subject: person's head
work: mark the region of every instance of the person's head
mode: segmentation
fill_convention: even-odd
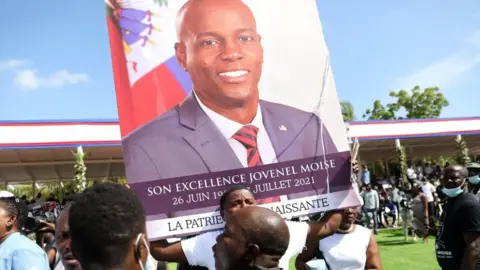
[[[230,216],[238,210],[248,206],[256,206],[256,201],[254,196],[250,190],[243,186],[233,186],[225,192],[222,195],[220,199],[220,212],[222,217],[226,222]]]
[[[426,163],[425,164],[426,167],[430,167],[430,163],[428,162]]]
[[[38,192],[37,196],[35,197],[38,199],[42,198],[42,196],[41,192]]]
[[[144,269],[147,261],[149,250],[146,234],[146,218],[144,209],[141,203],[134,193],[123,185],[112,183],[100,183],[85,190],[71,207],[69,211],[68,224],[70,232],[72,253],[80,262],[83,269]]]
[[[404,191],[411,191],[412,187],[411,183],[404,183],[403,188]]]
[[[412,195],[416,196],[416,195],[420,194],[422,190],[421,189],[419,185],[415,184],[413,184],[411,189],[412,191]]]
[[[190,0],[182,7],[177,16],[177,34],[179,42],[175,44],[176,57],[181,66],[190,74],[195,92],[202,102],[209,107],[222,108],[238,108],[254,102],[258,102],[258,84],[261,76],[263,60],[263,49],[261,45],[261,38],[257,31],[256,21],[252,12],[241,0]]]
[[[446,196],[451,197],[455,197],[463,193],[463,188],[465,184],[468,177],[468,170],[464,166],[458,165],[451,165],[445,168],[444,175],[441,182],[443,187],[442,191]]]
[[[19,208],[18,206],[19,200],[10,193],[5,191],[1,191],[0,198],[0,244],[11,234],[20,231],[18,227],[17,220],[19,216]]]
[[[345,229],[347,229],[351,227],[355,222],[357,218],[358,214],[360,210],[360,207],[352,207],[344,209],[342,217],[342,222],[341,220],[340,228]]]
[[[70,243],[71,243],[70,231],[68,222],[69,218],[69,212],[71,207],[75,202],[75,198],[71,198],[71,200],[67,204],[64,209],[60,214],[56,221],[55,242],[61,259],[64,266],[66,270],[80,270],[81,266],[77,259],[73,255],[71,249]]]
[[[474,185],[480,184],[480,164],[476,163],[472,163],[467,166],[467,167],[469,175],[469,182]]]
[[[366,190],[369,191],[373,188],[372,187],[371,184],[367,184],[365,187]]]
[[[218,270],[248,269],[257,266],[265,268],[271,268],[278,267],[279,260],[285,253],[288,247],[290,237],[288,228],[282,217],[270,209],[256,206],[241,208],[233,214],[227,222],[223,233],[219,235],[213,248],[216,268]]]
[[[364,171],[368,170],[368,168],[366,164],[364,164],[363,163],[362,168]]]

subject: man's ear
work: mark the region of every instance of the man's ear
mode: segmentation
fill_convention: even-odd
[[[6,224],[7,228],[10,228],[14,226],[17,220],[17,217],[16,216],[12,216],[7,220]]]
[[[188,71],[186,65],[187,58],[186,53],[186,49],[184,44],[179,42],[175,44],[175,53],[177,60],[180,65],[184,70],[184,71]]]
[[[148,259],[149,253],[149,247],[145,245],[147,245],[149,244],[147,240],[144,238],[142,238],[147,236],[140,236],[142,237],[139,241],[137,245],[136,246],[134,242],[133,245],[133,246],[136,259],[142,263],[146,263]]]
[[[255,261],[258,256],[260,252],[258,245],[249,243],[247,246],[245,253],[245,259],[249,261]]]

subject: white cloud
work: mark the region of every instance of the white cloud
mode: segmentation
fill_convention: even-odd
[[[474,45],[479,47],[480,49],[480,31],[478,31],[474,33],[466,39],[466,41]]]
[[[11,70],[23,67],[28,64],[28,61],[19,59],[8,59],[10,60],[0,61],[0,71]]]
[[[400,78],[396,81],[393,88],[396,89],[410,89],[418,84],[421,87],[438,86],[442,88],[446,88],[456,84],[461,83],[463,79],[467,78],[469,73],[478,66],[480,65],[480,30],[471,35],[465,40],[463,48],[432,63],[421,69]]]
[[[38,75],[37,71],[33,69],[23,69],[17,73],[14,79],[15,84],[21,88],[25,90],[33,90],[41,88],[59,88],[63,87],[67,85],[71,85],[85,83],[91,81],[88,75],[84,73],[73,73],[67,70],[61,70],[54,73],[48,76],[44,76]]]

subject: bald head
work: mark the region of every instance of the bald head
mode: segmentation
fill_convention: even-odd
[[[288,228],[283,218],[275,212],[267,208],[256,206],[243,208],[235,213],[236,221],[242,229],[245,235],[246,240],[254,244],[258,245],[261,254],[283,256],[288,247],[290,237]]]
[[[249,269],[255,266],[266,268],[277,268],[281,258],[285,253],[288,247],[290,237],[288,228],[285,222],[280,215],[266,208],[255,206],[251,206],[236,210],[227,221],[224,232],[217,237],[216,243],[213,248],[216,270],[223,270]]]
[[[450,165],[445,168],[445,175],[447,172],[451,173],[455,173],[464,178],[468,177],[468,169],[462,165],[454,164],[455,165]]]
[[[200,30],[203,30],[208,18],[213,18],[213,15],[225,14],[217,19],[216,17],[217,23],[230,23],[232,18],[232,13],[236,14],[244,20],[250,21],[250,27],[256,31],[256,22],[253,14],[249,7],[240,0],[189,0],[179,11],[177,15],[176,27],[178,40],[183,42],[189,35],[187,34],[194,34]]]

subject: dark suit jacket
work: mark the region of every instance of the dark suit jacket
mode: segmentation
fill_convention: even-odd
[[[183,102],[125,137],[122,142],[128,183],[136,183],[220,171],[242,168],[242,165],[226,140],[215,125],[201,108],[192,93]],[[315,114],[306,112],[287,106],[260,100],[264,125],[275,150],[278,161],[283,162],[338,152],[326,128],[323,128],[323,137],[320,133],[321,121]],[[321,142],[321,136],[325,144],[325,154]],[[206,210],[195,211],[200,214]],[[284,130],[280,130],[280,126],[285,126]],[[151,220],[160,216],[147,218]],[[175,212],[175,216],[183,215]],[[196,212],[189,211],[188,215]]]

